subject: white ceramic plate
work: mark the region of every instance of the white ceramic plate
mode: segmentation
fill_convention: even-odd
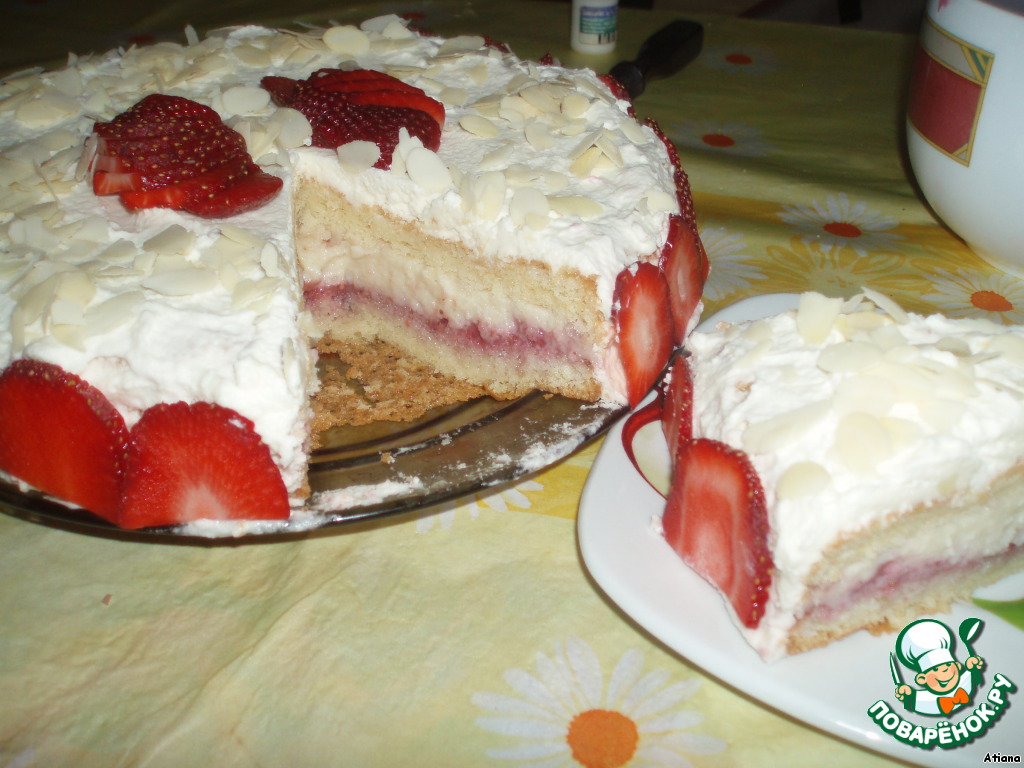
[[[623,450],[620,421],[608,434],[586,484],[578,517],[579,542],[584,562],[599,586],[621,609],[664,644],[712,676],[772,708],[856,745],[913,763],[932,766],[981,765],[987,753],[1021,754],[1024,743],[1024,686],[1009,695],[1010,705],[983,736],[960,748],[925,750],[905,745],[881,729],[867,713],[881,699],[909,721],[926,725],[937,719],[909,713],[896,700],[888,661],[896,636],[873,637],[863,631],[826,647],[767,665],[740,635],[719,593],[684,564],[651,524],[661,516],[664,500],[634,468]],[[952,614],[936,617],[954,629],[964,618],[981,618],[985,625],[973,643],[974,651],[987,662],[982,688],[987,692],[998,672],[1019,686],[1024,685],[1024,632],[974,605],[956,605]],[[667,451],[658,422],[641,430],[634,444],[639,464],[654,479],[668,467]],[[742,301],[706,321],[756,319],[796,305],[794,295],[766,295]],[[1024,573],[985,590],[984,596],[998,601],[1024,597]]]

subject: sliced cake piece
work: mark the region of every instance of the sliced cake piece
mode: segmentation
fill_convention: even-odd
[[[756,510],[720,493],[716,501],[708,486],[736,487],[743,473],[706,460],[706,471],[692,482],[680,469],[673,478],[673,486],[699,482],[691,494],[674,486],[665,519],[666,536],[684,558],[730,595],[741,631],[762,655],[770,659],[819,647],[860,629],[894,632],[921,615],[943,611],[978,588],[1024,567],[1024,328],[1001,326],[988,321],[909,314],[875,291],[847,300],[804,294],[797,310],[753,322],[726,324],[688,339],[687,376],[673,373],[667,387],[692,388],[692,409],[672,409],[693,422],[691,438],[682,442],[676,464],[685,469],[711,443],[722,446],[714,455],[737,454],[755,472],[767,510],[766,526],[759,527]],[[734,530],[749,530],[750,547],[706,550],[678,542],[707,541],[716,519]],[[752,578],[738,600],[721,573],[754,573],[759,565],[768,566],[759,583],[770,581],[765,601],[751,610]],[[738,562],[762,535],[768,545],[764,557]],[[708,555],[722,556],[715,569],[705,565]]]

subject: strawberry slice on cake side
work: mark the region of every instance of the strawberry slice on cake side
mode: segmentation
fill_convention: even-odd
[[[127,461],[129,434],[122,417],[102,393],[80,378],[53,364],[23,359],[12,362],[0,375],[0,470],[45,493],[84,508],[111,522],[116,522],[119,514],[122,480]]]
[[[230,408],[205,402],[193,403],[160,403],[147,409],[132,429],[125,474],[124,492],[118,523],[126,529],[172,526],[202,520],[284,520],[290,516],[289,497],[280,473],[267,446],[255,430],[252,422]]]

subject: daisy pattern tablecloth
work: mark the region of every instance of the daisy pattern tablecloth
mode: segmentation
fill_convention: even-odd
[[[518,768],[729,766],[871,766],[890,761],[803,726],[716,682],[633,625],[590,581],[578,555],[575,522],[582,489],[598,448],[595,443],[548,470],[492,494],[392,519],[276,543],[204,546],[159,544],[84,535],[0,515],[0,768],[147,766],[458,766]],[[846,296],[865,285],[891,295],[911,309],[1021,322],[1024,288],[1017,280],[989,268],[934,219],[913,190],[901,149],[901,103],[912,40],[904,36],[703,16],[706,43],[699,60],[673,78],[652,84],[637,104],[639,114],[656,118],[678,147],[694,189],[701,230],[713,267],[706,295],[708,313],[753,294],[808,290]],[[475,32],[508,41],[519,54],[536,58],[550,51],[568,63],[608,68],[617,57],[586,59],[568,52],[566,7],[554,2],[359,3],[325,8],[307,3],[90,3],[89,8],[133,9],[113,31],[102,13],[76,28],[73,18],[86,5],[58,0],[14,3],[18,22],[2,63],[9,69],[26,64],[24,39],[34,34],[47,55],[67,39],[87,40],[88,48],[166,32],[189,21],[201,29],[233,21],[352,20],[386,10],[418,13],[420,25],[444,34]],[[645,36],[674,16],[668,12],[623,9],[619,55],[630,56]]]

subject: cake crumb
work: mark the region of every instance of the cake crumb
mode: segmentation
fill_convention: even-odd
[[[112,594],[108,593],[102,598],[101,603],[105,606],[109,606],[111,603],[113,598]]]

